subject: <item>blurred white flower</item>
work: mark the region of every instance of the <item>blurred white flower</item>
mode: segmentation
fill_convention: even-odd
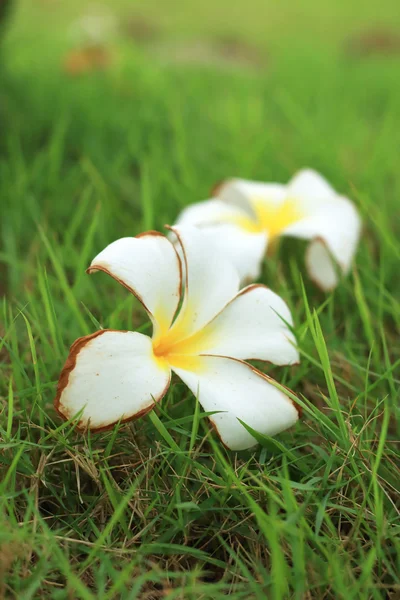
[[[360,237],[361,221],[354,204],[347,198],[338,194],[321,175],[311,170],[301,170],[287,185],[256,182],[239,179],[231,179],[219,184],[215,190],[215,198],[192,205],[183,210],[177,221],[178,225],[194,225],[200,228],[219,251],[224,253],[236,266],[242,281],[254,280],[259,276],[263,258],[270,243],[280,237],[293,237],[310,240],[306,255],[306,264],[310,278],[324,290],[330,290],[338,284],[336,264],[344,275],[348,273]]]

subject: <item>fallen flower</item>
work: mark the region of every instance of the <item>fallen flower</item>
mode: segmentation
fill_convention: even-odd
[[[252,285],[239,291],[239,277],[232,264],[217,254],[200,231],[193,227],[177,227],[170,230],[177,236],[184,262],[185,272],[183,291],[181,261],[172,243],[159,232],[147,232],[135,238],[122,238],[110,244],[93,261],[87,272],[104,271],[128,289],[141,301],[153,324],[153,338],[136,332],[103,330],[75,341],[59,379],[55,407],[64,418],[71,419],[80,413],[78,428],[99,431],[112,427],[116,422],[134,419],[148,413],[169,389],[172,370],[185,382],[207,412],[222,411],[209,416],[223,443],[233,450],[246,449],[256,444],[256,440],[239,421],[264,434],[273,435],[293,425],[298,420],[298,409],[289,397],[275,386],[273,380],[242,360],[257,359],[280,365],[294,364],[300,360],[294,344],[295,339],[289,327],[292,323],[290,311],[284,301],[263,285]]]
[[[338,282],[335,262],[343,274],[348,273],[360,236],[361,222],[355,206],[348,198],[338,195],[325,179],[314,170],[302,170],[287,185],[256,182],[239,179],[231,179],[218,185],[214,191],[215,198],[191,205],[184,209],[177,221],[177,225],[194,225],[201,228],[217,250],[228,256],[239,272],[242,281],[254,280],[259,276],[263,258],[269,245],[281,237],[292,237],[311,240],[306,253],[306,265],[310,278],[321,288],[326,291],[333,289]]]

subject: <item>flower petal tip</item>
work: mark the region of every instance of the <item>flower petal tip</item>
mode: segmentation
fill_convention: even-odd
[[[224,186],[228,183],[234,179],[231,178],[227,178],[229,179],[223,179],[219,180],[211,187],[210,191],[210,195],[213,196],[218,196]]]

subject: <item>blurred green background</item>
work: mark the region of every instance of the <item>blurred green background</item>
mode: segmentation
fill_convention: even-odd
[[[399,153],[400,145],[400,6],[398,0],[283,1],[237,0],[114,2],[96,3],[54,0],[22,0],[10,3],[0,38],[0,598],[58,598],[107,599],[250,599],[395,600],[399,590],[398,490],[400,279]],[[266,261],[261,280],[284,298],[293,314],[302,362],[297,368],[265,369],[301,397],[305,407],[302,421],[291,430],[249,453],[229,453],[212,438],[205,417],[194,417],[194,398],[176,381],[158,410],[161,426],[156,430],[149,418],[91,437],[76,434],[71,425],[61,423],[53,408],[55,387],[72,341],[101,327],[151,331],[138,302],[103,274],[90,278],[84,271],[94,256],[113,240],[172,223],[183,206],[207,198],[214,182],[230,176],[285,182],[306,165],[320,171],[336,189],[356,202],[365,226],[353,270],[333,294],[323,295],[307,279],[303,296],[303,247],[296,242],[282,245],[275,260]]]
[[[61,47],[66,40],[61,39],[73,21],[85,15],[105,15],[114,16],[123,29],[131,21],[142,22],[142,40],[147,33],[158,39],[191,40],[199,38],[203,41],[234,37],[261,48],[278,53],[283,52],[289,47],[302,46],[317,47],[320,53],[339,52],[343,50],[342,45],[358,33],[375,32],[398,34],[400,23],[399,4],[394,0],[370,1],[354,0],[350,2],[319,3],[314,0],[282,0],[278,2],[258,0],[239,0],[232,2],[225,0],[200,2],[175,0],[150,0],[146,2],[122,0],[103,2],[88,2],[52,0],[22,0],[16,2],[15,19],[12,37],[21,42],[25,39],[25,44],[34,39],[38,43],[42,37],[56,39]]]

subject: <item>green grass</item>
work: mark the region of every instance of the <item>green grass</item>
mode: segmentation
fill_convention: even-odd
[[[152,599],[244,599],[395,599],[400,592],[399,559],[399,441],[400,321],[399,237],[400,57],[348,57],[342,43],[347,34],[373,23],[374,6],[368,3],[361,20],[340,2],[334,10],[307,1],[302,23],[312,13],[314,30],[320,14],[330,26],[328,38],[296,28],[295,12],[275,9],[273,23],[281,23],[285,42],[278,44],[278,32],[271,26],[271,45],[260,35],[262,18],[253,0],[240,18],[233,18],[228,33],[248,42],[254,27],[254,45],[270,49],[269,67],[257,70],[157,61],[150,51],[122,38],[113,43],[116,59],[110,70],[70,79],[59,66],[69,42],[64,34],[67,23],[52,3],[22,3],[10,23],[0,57],[0,290],[1,300],[0,333],[0,594],[7,598]],[[91,278],[84,271],[93,256],[114,239],[173,222],[182,206],[207,197],[213,182],[230,175],[285,182],[302,166],[313,166],[356,202],[366,224],[353,272],[332,294],[322,295],[304,278],[303,247],[296,242],[282,247],[276,260],[265,264],[262,280],[288,301],[294,316],[302,359],[300,367],[268,369],[279,381],[293,389],[305,405],[302,422],[273,441],[264,438],[255,452],[227,452],[213,436],[204,414],[184,385],[176,380],[156,413],[103,434],[82,436],[56,415],[52,405],[59,373],[74,339],[102,327],[151,330],[138,303],[103,273]],[[168,19],[167,7],[159,3],[159,18],[167,36],[181,35],[186,18],[188,40],[207,31],[210,38],[226,33],[210,2],[210,24],[202,13],[191,20],[189,11]],[[379,22],[396,26],[396,3],[385,2]]]

